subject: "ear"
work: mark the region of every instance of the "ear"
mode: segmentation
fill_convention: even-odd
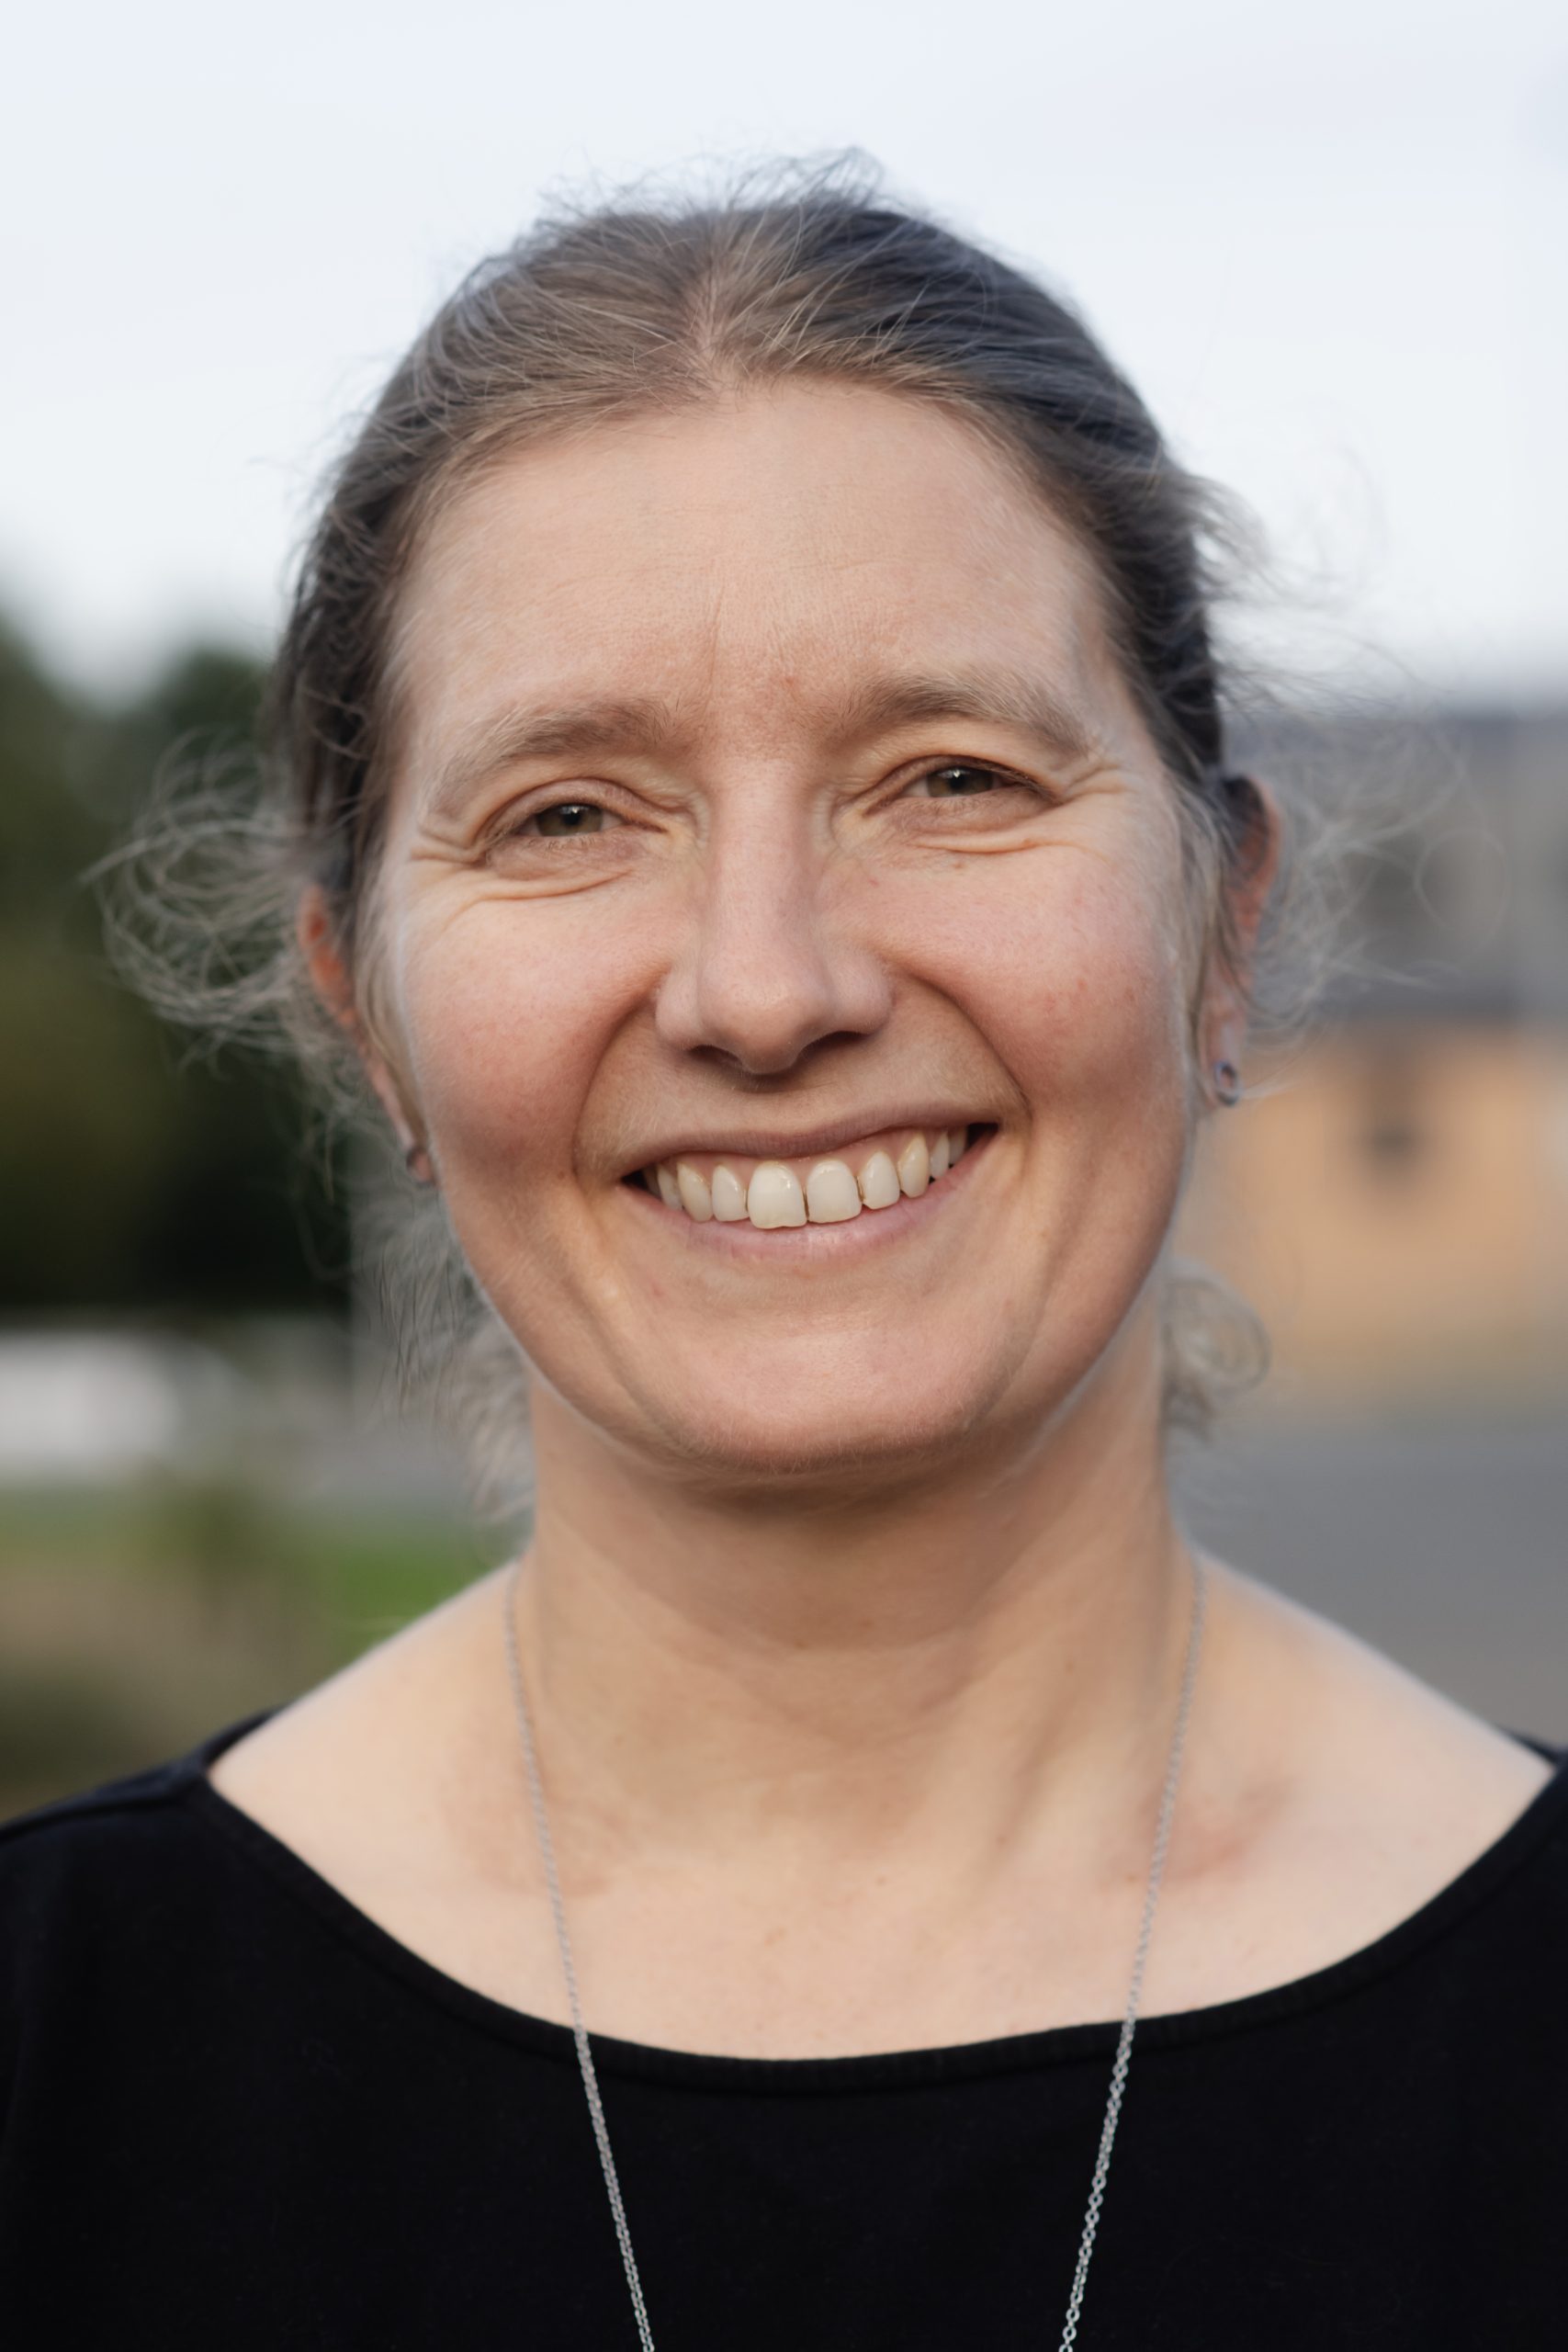
[[[301,891],[296,913],[296,940],[311,985],[320,1001],[351,1041],[406,1159],[424,1148],[387,1057],[372,1040],[364,1021],[350,970],[343,954],[326,895],[319,885],[310,884]]]
[[[1285,818],[1277,794],[1267,782],[1247,775],[1226,778],[1226,787],[1237,809],[1242,831],[1239,848],[1224,876],[1233,957],[1224,966],[1216,961],[1210,977],[1202,1021],[1205,1075],[1222,1059],[1241,1069],[1247,1028],[1247,997],[1259,930],[1280,868],[1285,836]]]

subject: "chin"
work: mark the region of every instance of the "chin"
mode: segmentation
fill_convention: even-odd
[[[818,1373],[809,1381],[751,1383],[751,1394],[678,1394],[666,1383],[649,1402],[640,1443],[653,1442],[685,1471],[705,1474],[717,1489],[743,1488],[761,1498],[769,1489],[798,1496],[817,1486],[830,1494],[916,1485],[960,1449],[968,1450],[1004,1382],[999,1374],[955,1383],[950,1363],[943,1375],[910,1384],[906,1363],[902,1377],[835,1381]]]

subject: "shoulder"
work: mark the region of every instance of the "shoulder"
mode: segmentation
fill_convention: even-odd
[[[1213,1713],[1196,1716],[1188,1854],[1204,1931],[1190,1954],[1191,1972],[1221,1970],[1226,1992],[1254,1992],[1303,1978],[1398,1938],[1400,1951],[1426,1942],[1427,1931],[1474,1919],[1473,1964],[1485,1973],[1506,1961],[1497,1939],[1517,1939],[1542,1962],[1542,1983],[1568,1984],[1568,1770],[1561,1758],[1482,1721],[1348,1633],[1214,1562],[1214,1648],[1204,1661]]]
[[[83,1865],[117,1860],[136,1849],[145,1853],[163,1842],[180,1817],[179,1797],[191,1778],[197,1751],[60,1798],[0,1822],[0,1884],[10,1897],[22,1899],[78,1874]]]
[[[181,1756],[0,1822],[0,2004],[15,2008],[40,1996],[59,1997],[85,1975],[101,1974],[142,1945],[166,1948],[176,1921],[211,1895],[212,1882],[223,1876],[222,1845],[205,1831],[189,1799],[210,1750],[235,1735],[231,1726]]]
[[[1295,1806],[1358,1816],[1369,1832],[1460,1858],[1466,1844],[1478,1851],[1502,1832],[1549,1780],[1561,1757],[1551,1747],[1487,1723],[1351,1633],[1218,1562],[1209,1562],[1218,1598],[1214,1668],[1232,1750]]]

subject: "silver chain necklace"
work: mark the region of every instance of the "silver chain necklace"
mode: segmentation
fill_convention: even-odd
[[[1191,1612],[1177,1713],[1171,1737],[1130,1980],[1058,2352],[1071,2352],[1077,2340],[1080,2315],[1130,2065],[1131,2052],[1168,1851],[1201,1651],[1206,1604],[1206,1579],[1202,1562],[1194,1557]],[[581,2075],[642,2352],[654,2352],[654,2342],[605,2119],[589,2035],[583,2020],[576,1972],[516,1639],[517,1600],[522,1564],[520,1556],[512,1563],[506,1582],[504,1613],[507,1658],[530,1804],[555,1928]]]

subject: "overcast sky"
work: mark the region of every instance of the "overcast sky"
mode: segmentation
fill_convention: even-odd
[[[487,0],[284,0],[227,12],[190,0],[92,1],[78,9],[32,7],[9,34],[0,232],[8,336],[0,382],[0,596],[55,661],[113,684],[192,632],[265,645],[315,477],[343,425],[457,273],[526,224],[544,190],[708,159],[861,147],[908,191],[1035,267],[1078,300],[1188,458],[1253,503],[1293,590],[1275,628],[1321,659],[1370,650],[1435,691],[1568,692],[1568,24],[1559,0],[1313,0],[1309,10],[1249,0],[659,0],[536,6]]]

